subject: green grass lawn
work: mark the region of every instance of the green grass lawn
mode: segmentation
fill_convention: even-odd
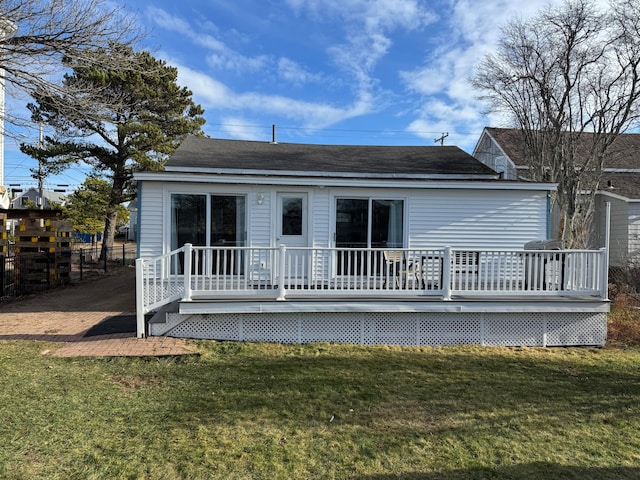
[[[397,348],[344,346],[321,344],[302,346],[201,342],[198,355],[162,358],[56,358],[39,353],[53,346],[41,343],[1,341],[0,350],[0,477],[11,479],[122,479],[202,479],[207,478],[282,479],[592,479],[640,478],[640,348],[572,349],[519,349],[467,347],[433,348]]]

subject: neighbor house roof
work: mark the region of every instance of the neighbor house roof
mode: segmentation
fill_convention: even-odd
[[[170,172],[245,173],[257,173],[289,175],[299,172],[307,174],[340,175],[377,175],[386,177],[439,176],[480,176],[484,179],[498,177],[494,171],[457,147],[451,146],[365,146],[280,143],[215,139],[191,136],[187,138],[166,163],[165,170]]]
[[[636,199],[640,198],[640,173],[628,173],[610,172],[604,171],[599,183],[599,190],[605,192],[613,193],[630,199]]]
[[[640,198],[640,134],[620,134],[613,143],[605,160],[603,173],[599,185],[599,190],[613,193],[631,199]],[[489,134],[517,167],[526,168],[527,164],[524,153],[524,146],[518,129],[511,129],[487,127],[485,131]],[[582,133],[585,137],[592,134]]]
[[[631,134],[620,134],[611,146],[605,162],[605,169],[638,169],[640,172],[640,134]],[[487,127],[485,132],[489,133],[516,166],[526,167],[527,163],[524,155],[525,147],[518,129],[511,129]],[[593,134],[588,133],[581,134],[586,137]]]

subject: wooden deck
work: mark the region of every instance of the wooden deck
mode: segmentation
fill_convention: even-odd
[[[421,322],[435,314],[484,314],[551,315],[555,312],[560,314],[605,315],[608,310],[605,250],[570,250],[552,251],[431,249],[395,249],[392,255],[382,249],[278,248],[215,248],[186,246],[156,259],[137,259],[138,336],[147,334],[143,315],[172,303],[176,305],[173,314],[187,316],[246,314],[278,315],[282,318],[291,312],[304,313],[310,318],[317,314],[329,313],[358,315],[379,313],[395,318],[402,314],[417,315],[411,322]]]

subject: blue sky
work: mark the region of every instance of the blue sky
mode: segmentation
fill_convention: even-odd
[[[186,0],[141,0],[125,2],[116,1],[135,14],[148,35],[141,46],[179,69],[179,83],[191,89],[195,101],[205,108],[205,133],[211,137],[271,141],[272,125],[276,125],[278,141],[300,143],[394,145],[436,145],[434,140],[448,132],[445,145],[456,145],[471,153],[484,125],[505,126],[503,119],[488,117],[469,81],[477,62],[494,47],[500,35],[500,26],[516,15],[526,18],[548,4],[559,4],[561,0],[492,0]],[[35,167],[36,161],[20,154],[15,141],[7,140],[5,155],[5,184],[34,185],[27,169]],[[48,189],[64,183],[72,189],[82,182],[88,168],[76,167],[59,176],[47,179]],[[17,109],[26,99],[7,99]],[[37,140],[36,130],[29,134]]]

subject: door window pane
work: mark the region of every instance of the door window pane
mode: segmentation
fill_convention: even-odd
[[[206,245],[206,195],[180,194],[171,194],[171,250],[177,249],[188,243],[195,245]],[[184,254],[181,252],[178,257],[178,265],[171,264],[171,269],[172,273],[182,273],[184,264]],[[197,267],[201,271],[201,264]]]
[[[368,241],[368,199],[344,199],[338,198],[336,206],[336,247],[367,247]]]
[[[282,230],[281,235],[286,236],[299,236],[303,235],[303,200],[299,197],[282,197]]]
[[[403,245],[403,200],[372,200],[371,240],[371,247],[376,248],[383,248],[387,247],[394,248],[401,248]]]
[[[245,246],[245,197],[241,196],[233,196],[211,195],[211,237],[210,241],[212,246]]]
[[[246,213],[245,205],[246,201],[244,196],[211,195],[211,245],[217,247],[245,247],[245,235],[246,227],[245,223]],[[220,275],[238,274],[244,272],[244,251],[231,248],[212,251],[211,262],[211,270]]]
[[[368,221],[369,201],[366,199],[337,199],[336,208],[336,247],[345,249],[358,248],[366,248],[368,243]],[[352,275],[358,273],[362,274],[368,269],[366,257],[361,251],[348,250],[337,252],[337,264],[338,274],[343,275]]]
[[[186,243],[190,243],[194,245],[206,245],[206,195],[178,194],[173,194],[171,197],[171,249],[174,250],[181,247]]]

